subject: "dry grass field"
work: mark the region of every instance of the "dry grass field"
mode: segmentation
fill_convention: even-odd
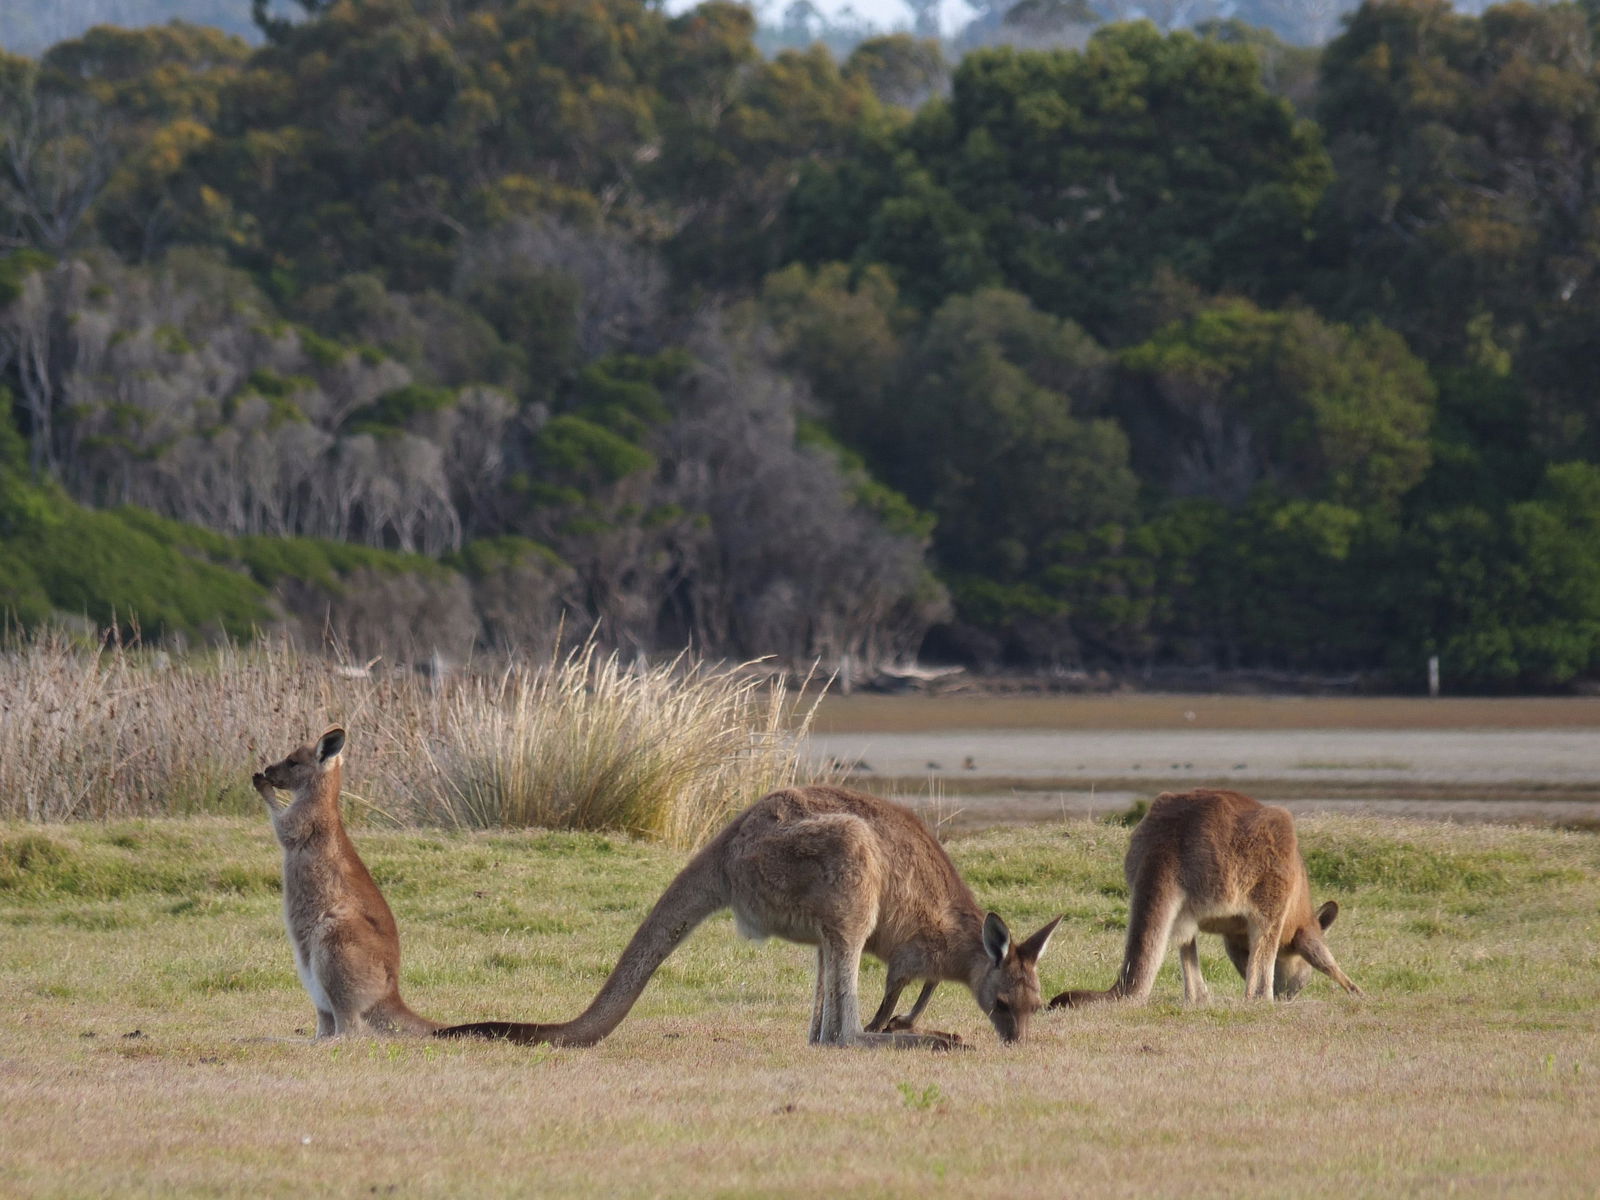
[[[589,1051],[395,1040],[313,1044],[293,1039],[312,1013],[294,975],[278,914],[277,853],[264,820],[197,817],[126,822],[0,826],[0,1196],[443,1195],[960,1196],[1593,1195],[1599,1154],[1600,841],[1593,834],[1326,816],[1301,821],[1316,892],[1345,905],[1331,941],[1368,998],[1350,1000],[1319,979],[1292,1005],[1245,1005],[1218,946],[1202,944],[1214,1003],[1186,1011],[1170,964],[1151,1007],[1047,1014],[1027,1046],[1001,1047],[963,990],[942,989],[930,1023],[963,1032],[973,1049],[952,1055],[811,1049],[805,1044],[812,953],[788,944],[739,942],[725,916],[712,919],[668,962],[616,1035]],[[365,830],[356,836],[398,915],[406,948],[405,994],[417,1011],[445,1019],[562,1017],[586,1002],[643,912],[683,860],[682,852],[602,834]],[[950,846],[981,898],[1024,927],[1068,914],[1042,968],[1046,988],[1109,983],[1121,952],[1123,827],[1081,821],[960,836]],[[882,972],[871,968],[862,988],[874,1001]]]

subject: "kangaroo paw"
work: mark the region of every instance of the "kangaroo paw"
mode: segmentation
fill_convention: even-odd
[[[914,1021],[904,1016],[896,1015],[891,1018],[883,1028],[888,1032],[914,1032],[916,1028]]]
[[[958,1033],[926,1030],[919,1032],[897,1032],[887,1035],[893,1040],[889,1043],[898,1049],[924,1049],[946,1052],[970,1049]]]
[[[958,1034],[928,1031],[914,1033],[902,1032],[872,1032],[864,1031],[837,1044],[864,1047],[902,1049],[926,1049],[944,1051],[967,1048]]]
[[[1051,1009],[1064,1008],[1080,1008],[1091,1004],[1105,1001],[1108,997],[1106,992],[1087,990],[1069,990],[1061,993],[1056,996],[1048,1003],[1047,1008]]]

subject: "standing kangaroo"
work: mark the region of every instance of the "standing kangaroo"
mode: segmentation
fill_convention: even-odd
[[[731,908],[740,935],[757,940],[772,936],[817,947],[817,976],[809,1039],[812,1044],[950,1048],[961,1041],[953,1034],[914,1031],[912,1026],[938,981],[966,984],[1003,1041],[1021,1041],[1041,1003],[1036,966],[1060,917],[1018,946],[997,914],[985,914],[942,847],[915,814],[898,804],[841,788],[814,786],[772,792],[736,817],[674,878],[635,934],[589,1008],[570,1022],[556,1024],[482,1023],[442,1029],[439,1036],[501,1037],[515,1042],[589,1046],[608,1036],[626,1016],[656,969],[697,925],[720,909]],[[858,966],[864,949],[889,967],[884,1001],[867,1030],[862,1028],[858,1004]],[[899,994],[917,978],[927,982],[911,1018],[890,1020]]]
[[[284,915],[299,977],[312,999],[317,1013],[317,1038],[373,1031],[426,1035],[441,1025],[416,1014],[406,1006],[398,991],[400,956],[398,932],[392,912],[345,831],[339,810],[345,730],[333,726],[313,745],[304,745],[252,777],[252,783],[265,802],[284,853],[283,884]],[[292,792],[292,803],[281,802],[273,789]]]
[[[1131,908],[1123,964],[1118,981],[1107,991],[1066,991],[1053,998],[1049,1007],[1075,1007],[1102,1001],[1124,999],[1142,1002],[1148,999],[1168,943],[1178,943],[1186,1003],[1203,1003],[1210,995],[1200,970],[1196,942],[1197,932],[1222,934],[1228,956],[1245,981],[1247,998],[1293,998],[1310,979],[1312,968],[1325,972],[1350,993],[1362,994],[1336,962],[1323,937],[1337,915],[1338,904],[1330,900],[1313,914],[1308,877],[1289,812],[1232,791],[1204,790],[1159,795],[1133,834],[1124,863]]]

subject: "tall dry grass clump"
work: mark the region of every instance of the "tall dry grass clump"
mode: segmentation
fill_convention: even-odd
[[[252,770],[335,722],[350,729],[345,796],[352,817],[375,816],[397,824],[508,825],[622,830],[686,847],[697,844],[731,812],[797,775],[800,742],[815,704],[802,711],[783,686],[738,668],[716,668],[682,659],[666,665],[631,667],[587,649],[535,669],[516,661],[493,672],[465,671],[440,680],[403,670],[371,672],[277,644],[224,648],[183,658],[114,644],[88,647],[61,634],[44,634],[0,650],[0,818],[55,821],[214,812],[253,812],[260,803],[247,783]]]
[[[785,689],[739,668],[715,668],[681,659],[656,666],[625,667],[615,654],[600,657],[591,646],[534,673],[511,667],[495,680],[472,680],[446,699],[437,768],[445,784],[442,809],[428,818],[473,826],[536,826],[623,830],[680,847],[697,846],[737,811],[768,790],[795,782],[798,768],[797,741],[809,726],[815,703],[801,712]]]
[[[398,745],[427,727],[429,698],[414,681],[349,678],[340,665],[273,644],[250,647],[226,646],[187,658],[113,643],[89,645],[59,633],[44,633],[0,650],[0,816],[45,821],[251,810],[260,803],[249,786],[250,771],[336,718],[359,722],[376,708],[382,720],[366,731],[362,775],[368,780],[385,780],[401,768]]]

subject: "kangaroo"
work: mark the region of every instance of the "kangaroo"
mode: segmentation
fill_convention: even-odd
[[[345,831],[340,812],[342,753],[347,734],[335,726],[325,731],[314,745],[304,745],[252,777],[252,783],[265,802],[284,855],[283,884],[284,915],[298,974],[316,1009],[318,1038],[367,1032],[427,1035],[441,1026],[409,1010],[398,990],[400,955],[398,932],[392,912]],[[290,804],[278,799],[275,788],[292,793]]]
[[[1124,863],[1131,909],[1123,965],[1117,982],[1107,991],[1065,991],[1050,1000],[1050,1008],[1073,1007],[1109,1000],[1146,1001],[1170,940],[1178,943],[1186,1003],[1203,1003],[1209,997],[1196,950],[1197,932],[1222,934],[1227,954],[1245,982],[1246,998],[1293,998],[1307,983],[1315,967],[1352,994],[1363,994],[1337,964],[1323,936],[1339,912],[1337,902],[1329,901],[1313,914],[1307,873],[1289,812],[1232,791],[1205,789],[1159,795],[1133,834]]]
[[[981,909],[949,857],[920,819],[907,808],[872,796],[836,787],[814,786],[774,791],[734,818],[672,881],[634,935],[589,1008],[573,1020],[560,1024],[480,1023],[442,1029],[437,1036],[498,1037],[521,1043],[590,1046],[608,1036],[627,1015],[655,971],[693,929],[720,909],[731,908],[739,934],[758,941],[770,936],[817,947],[817,973],[809,1038],[811,1044],[949,1048],[962,1044],[956,1034],[914,1031],[914,1022],[938,981],[965,983],[1003,1041],[1022,1041],[1041,1002],[1036,965],[1059,921],[1057,917],[1021,944],[1014,944],[1004,920]],[[858,1004],[858,971],[863,950],[889,966],[885,998],[869,1028],[862,1028]],[[918,978],[927,984],[910,1018],[891,1019],[901,990]]]

